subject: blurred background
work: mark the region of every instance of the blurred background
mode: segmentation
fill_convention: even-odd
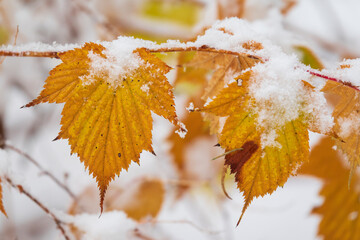
[[[224,152],[214,146],[217,142],[216,137],[208,135],[208,127],[197,114],[189,115],[185,109],[189,101],[198,102],[204,80],[198,72],[181,80],[182,68],[175,67],[187,57],[180,54],[170,54],[161,57],[175,69],[169,73],[169,79],[175,86],[177,112],[190,131],[184,140],[174,134],[171,124],[154,114],[153,146],[157,156],[147,153],[141,153],[141,166],[134,164],[111,183],[105,202],[105,211],[122,211],[127,214],[118,218],[105,213],[100,217],[99,198],[95,182],[76,156],[70,156],[70,149],[66,140],[52,141],[59,131],[62,105],[44,104],[28,109],[19,109],[38,95],[50,70],[61,61],[54,59],[2,58],[0,68],[0,134],[7,144],[6,150],[12,176],[45,205],[71,224],[64,224],[68,233],[73,239],[236,239],[315,239],[320,218],[310,213],[313,207],[322,203],[322,198],[317,195],[323,183],[315,178],[300,176],[291,179],[273,194],[253,201],[239,226],[235,227],[243,205],[243,200],[233,181],[233,176],[226,176],[225,185],[233,200],[226,199],[221,189],[221,175],[223,159],[210,160]],[[242,18],[253,23],[286,52],[296,54],[307,64],[320,64],[326,67],[331,67],[344,58],[356,58],[360,56],[360,14],[360,1],[354,0],[101,0],[0,0],[0,44],[14,44],[18,45],[35,42],[67,44],[104,40],[111,41],[122,35],[152,40],[160,43],[168,39],[191,40],[200,34],[216,20],[231,17]],[[21,240],[64,239],[51,218],[25,196],[3,183],[4,204],[9,218],[0,215],[0,240],[16,239]],[[43,170],[47,171],[64,185],[68,191],[56,184]],[[40,171],[23,153],[29,154],[44,169]],[[320,137],[312,133],[310,144],[314,145]],[[71,218],[72,215],[90,213],[84,218]],[[128,199],[138,199],[135,203]]]

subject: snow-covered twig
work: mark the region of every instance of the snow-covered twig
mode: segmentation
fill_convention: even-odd
[[[56,225],[58,229],[59,229],[66,240],[70,240],[69,236],[67,235],[65,230],[62,225],[63,223],[62,221],[57,218],[55,214],[51,212],[48,208],[37,199],[33,196],[26,190],[24,189],[22,185],[16,184],[10,179],[11,178],[5,177],[6,181],[14,188],[18,189],[20,193],[24,194],[25,195],[32,201],[37,205],[52,218]]]
[[[9,149],[25,157],[26,159],[32,163],[40,170],[42,174],[46,175],[51,179],[61,188],[66,192],[75,200],[76,200],[76,197],[74,193],[64,184],[51,173],[43,168],[36,160],[26,153],[14,146],[10,144],[5,142],[4,146]]]

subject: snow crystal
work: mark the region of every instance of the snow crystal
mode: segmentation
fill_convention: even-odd
[[[194,112],[195,109],[194,106],[193,102],[190,102],[188,107],[186,107],[186,110],[190,112]]]
[[[77,229],[84,233],[82,240],[83,239],[89,240],[112,239],[134,239],[134,231],[137,225],[136,222],[128,218],[124,212],[116,211],[106,212],[101,215],[100,219],[98,215],[90,214],[84,214],[72,216],[68,215],[60,216],[63,221],[74,225]]]
[[[145,85],[142,85],[140,89],[144,92],[147,93],[148,93],[150,88],[149,88],[148,84],[143,84]]]
[[[262,64],[255,65],[252,69],[253,74],[251,80],[252,82],[249,88],[249,94],[256,100],[253,109],[257,114],[257,121],[260,126],[266,129],[277,129],[290,121],[294,120],[299,117],[302,112],[312,116],[311,123],[323,133],[328,132],[333,125],[333,118],[330,110],[326,103],[325,97],[319,90],[315,89],[310,93],[304,87],[303,81],[310,81],[311,75],[304,69],[298,66],[301,65],[295,55],[288,55],[284,53],[278,47],[274,46],[266,51],[273,52],[269,59]],[[276,136],[272,131],[266,131],[262,137],[263,140],[262,147],[271,146],[278,146],[275,140]]]
[[[348,219],[351,221],[355,220],[358,216],[358,212],[356,211],[351,212],[348,216]]]
[[[345,118],[340,118],[338,121],[340,128],[339,136],[343,138],[347,138],[351,134],[355,132],[358,132],[358,130],[360,127],[360,118],[359,114],[355,113],[352,113],[351,115]]]
[[[119,37],[118,39],[111,42],[100,42],[106,49],[102,52],[107,56],[104,58],[99,55],[89,52],[88,56],[91,61],[91,66],[90,71],[88,76],[82,76],[83,84],[87,85],[93,83],[97,76],[106,76],[106,82],[110,84],[115,89],[120,85],[121,85],[124,78],[131,77],[135,70],[139,68],[141,64],[144,64],[142,60],[134,50],[144,47],[150,48],[155,44],[152,42],[134,38],[132,37]]]
[[[271,129],[270,131],[265,134],[262,134],[261,138],[261,142],[262,148],[267,147],[265,146],[279,148],[283,147],[281,145],[281,144],[276,141],[276,139],[278,136],[275,129]]]
[[[303,101],[303,97],[305,94],[301,80],[301,79],[305,80],[309,78],[310,74],[302,70],[294,67],[298,64],[297,58],[293,55],[289,56],[281,52],[278,48],[277,52],[267,61],[263,64],[256,65],[252,69],[253,73],[252,78],[253,82],[249,88],[249,93],[256,101],[255,111],[258,113],[258,123],[266,128],[275,128],[279,126],[283,126],[286,122],[296,119],[299,115],[299,110]]]
[[[179,129],[174,132],[177,133],[181,138],[185,138],[186,134],[187,134],[187,130],[185,125],[183,123],[179,123],[180,127]]]

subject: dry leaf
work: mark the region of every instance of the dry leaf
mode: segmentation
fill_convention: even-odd
[[[232,80],[239,75],[242,71],[247,69],[253,66],[260,61],[260,60],[247,55],[239,55],[237,56],[229,54],[219,53],[214,53],[198,52],[193,59],[187,66],[193,66],[210,70],[215,70],[204,91],[202,98],[205,101],[214,97],[221,91],[228,82]],[[205,111],[204,116],[204,120],[210,122],[210,134],[216,134],[221,126],[219,118],[213,115],[208,115]],[[253,48],[256,43],[245,43],[243,47],[246,48]],[[257,48],[261,49],[261,46],[257,46]]]
[[[302,114],[296,119],[288,122],[276,129],[269,129],[275,131],[276,136],[275,140],[278,146],[268,145],[262,146],[261,137],[264,132],[270,130],[258,125],[256,119],[257,115],[252,109],[252,101],[254,101],[248,94],[248,89],[251,73],[249,70],[240,76],[243,85],[239,86],[236,82],[230,84],[220,92],[218,96],[201,110],[222,117],[227,117],[225,124],[219,137],[219,144],[228,151],[239,150],[226,156],[226,165],[230,166],[231,172],[235,174],[235,179],[238,184],[238,188],[243,192],[245,198],[245,202],[239,222],[254,197],[263,196],[268,193],[272,193],[279,186],[283,186],[290,176],[295,174],[297,169],[303,162],[307,161],[309,149],[308,140],[308,127],[307,118]]]
[[[337,141],[336,144],[343,153],[346,154],[351,166],[352,171],[356,171],[355,170],[360,164],[360,123],[358,119],[360,118],[360,93],[356,90],[339,83],[337,83],[329,80],[323,90],[323,91],[330,94],[334,96],[339,96],[338,101],[333,112],[335,124],[333,131],[338,135],[341,140]]]
[[[69,51],[58,55],[63,62],[52,70],[39,97],[25,106],[29,107],[44,102],[66,103],[62,112],[61,131],[56,139],[68,139],[71,146],[71,152],[77,154],[85,166],[96,179],[100,192],[100,206],[102,207],[106,190],[109,183],[115,176],[120,174],[122,169],[127,169],[132,161],[139,163],[140,152],[145,151],[153,152],[152,143],[152,122],[151,111],[167,119],[174,124],[180,125],[176,117],[172,87],[164,75],[171,69],[165,63],[144,49],[138,49],[134,52],[142,60],[138,69],[130,76],[119,76],[114,84],[109,84],[107,73],[99,72],[89,74],[91,61],[88,55],[90,51],[99,58],[107,59],[103,52],[104,46],[93,43],[88,43],[82,48]],[[87,80],[91,84],[84,84]]]
[[[348,181],[349,169],[345,167],[344,163],[338,154],[333,148],[335,141],[328,137],[321,140],[312,150],[310,156],[310,161],[301,169],[300,173],[306,174],[320,178],[324,183],[320,195],[324,198],[324,202],[319,206],[314,208],[312,212],[314,214],[320,215],[321,221],[318,230],[318,235],[322,236],[324,240],[340,239],[343,240],[353,240],[360,239],[360,176],[356,173],[354,174],[350,188],[348,186]]]

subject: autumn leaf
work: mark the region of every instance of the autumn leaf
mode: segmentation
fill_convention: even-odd
[[[165,75],[171,68],[145,49],[137,49],[133,53],[140,64],[129,73],[129,69],[114,76],[112,71],[119,67],[115,64],[111,65],[112,57],[105,54],[106,48],[99,44],[87,43],[84,47],[59,54],[62,63],[52,70],[38,98],[25,106],[27,107],[46,102],[65,103],[62,113],[61,130],[56,139],[68,139],[71,146],[71,153],[76,153],[85,166],[96,179],[100,192],[100,205],[102,210],[104,198],[109,182],[124,169],[127,169],[132,161],[139,163],[140,153],[145,150],[153,153],[152,142],[152,122],[151,111],[167,119],[172,123],[178,125],[183,130],[177,118],[175,111],[172,87],[168,82]],[[110,64],[110,67],[101,68],[105,64]],[[98,62],[94,67],[93,61]]]
[[[309,117],[304,113],[300,113],[297,118],[286,122],[282,125],[272,128],[257,123],[257,112],[253,111],[257,101],[249,95],[248,87],[251,82],[252,72],[248,70],[237,79],[242,81],[241,87],[236,81],[230,84],[220,92],[218,96],[201,110],[202,111],[213,114],[220,117],[227,117],[225,124],[219,137],[219,144],[228,152],[233,152],[226,155],[225,165],[230,166],[231,172],[235,174],[235,180],[238,184],[238,187],[244,196],[245,202],[239,222],[253,198],[274,192],[278,186],[283,186],[289,177],[295,174],[297,169],[303,162],[307,161],[309,149],[308,139]],[[305,91],[309,91],[313,90],[303,83]],[[238,151],[232,151],[238,149]]]
[[[323,90],[326,94],[327,92],[332,97],[336,96],[338,100],[333,111],[333,115],[335,123],[334,130],[339,139],[336,144],[339,148],[347,157],[349,161],[351,166],[352,172],[360,165],[360,145],[358,144],[360,140],[360,121],[358,120],[360,117],[360,93],[356,90],[337,82],[328,81]]]
[[[158,179],[153,179],[142,178],[134,180],[132,184],[125,188],[117,185],[114,185],[108,190],[107,197],[104,202],[104,211],[106,212],[115,210],[119,210],[123,211],[131,218],[138,221],[146,217],[150,217],[155,218],[161,210],[165,195],[165,190],[163,182]],[[78,196],[76,201],[74,201],[68,212],[73,215],[85,213],[95,214],[97,210],[94,205],[97,193],[94,188],[88,187]]]
[[[260,61],[256,57],[244,54],[235,55],[222,53],[218,53],[198,52],[190,62],[184,66],[189,66],[211,70],[215,70],[205,88],[202,98],[205,101],[217,95],[224,87],[228,82],[232,80],[236,77],[243,71],[253,66]],[[214,134],[217,133],[220,126],[219,118],[213,115],[208,115],[205,111],[204,116],[204,120],[210,122],[210,134]],[[258,50],[262,49],[262,45],[260,43],[252,42],[247,42],[243,44],[243,49],[254,50]]]
[[[3,203],[3,199],[2,201],[3,197],[2,194],[1,177],[0,179],[0,211],[6,216],[7,216]]]
[[[104,212],[119,211],[124,211],[128,217],[136,221],[140,222],[149,218],[156,218],[162,208],[165,198],[165,187],[163,183],[160,179],[152,178],[153,179],[143,178],[133,180],[132,184],[125,187],[121,185],[113,184],[108,190],[106,199],[104,201]],[[96,214],[98,210],[94,207],[96,204],[97,190],[92,186],[86,188],[76,199],[69,208],[68,212],[70,215],[91,214]],[[73,225],[72,224],[70,230],[77,239],[83,239],[83,232]]]
[[[335,141],[328,137],[324,137],[313,149],[309,157],[310,161],[301,168],[300,173],[319,178],[324,182],[320,195],[324,198],[324,202],[319,206],[314,208],[312,213],[319,215],[321,219],[317,234],[325,240],[339,239],[344,240],[351,240],[360,239],[360,193],[359,189],[360,177],[358,173],[354,173],[350,187],[348,187],[348,182],[349,170],[345,165],[345,163],[334,149]]]
[[[208,128],[202,119],[200,112],[192,112],[194,113],[187,114],[186,118],[183,120],[184,124],[188,126],[188,133],[183,140],[178,134],[174,133],[171,134],[168,139],[172,144],[171,152],[174,156],[174,161],[176,166],[180,173],[184,171],[185,163],[185,158],[184,154],[186,146],[191,144],[191,140],[192,141],[197,138],[210,136],[208,134]]]
[[[311,68],[320,70],[324,68],[324,66],[319,59],[312,50],[307,47],[302,45],[297,45],[299,46],[295,46],[294,48],[301,53],[301,62],[311,67]]]

